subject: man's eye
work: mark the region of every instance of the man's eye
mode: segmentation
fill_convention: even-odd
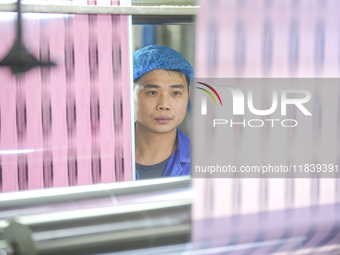
[[[155,91],[149,91],[148,94],[153,95],[157,95],[157,92]]]
[[[181,93],[182,92],[176,91],[172,93],[174,94],[172,95],[180,95]]]

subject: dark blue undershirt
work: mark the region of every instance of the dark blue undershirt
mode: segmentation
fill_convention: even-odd
[[[161,162],[154,165],[143,165],[136,163],[136,171],[138,172],[139,178],[140,179],[149,179],[158,178],[162,177],[167,165],[169,158],[167,158],[167,159]]]

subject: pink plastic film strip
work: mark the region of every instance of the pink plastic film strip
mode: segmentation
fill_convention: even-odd
[[[192,215],[193,221],[192,234],[193,250],[200,250],[196,254],[339,254],[339,218],[340,184],[339,178],[194,178],[193,183],[195,194]],[[286,1],[258,0],[245,1],[235,0],[201,0],[196,22],[196,45],[195,78],[339,78],[340,49],[339,40],[340,24],[337,11],[340,7],[340,2],[335,0]],[[313,98],[310,108],[313,113],[313,123],[306,128],[285,130],[280,135],[271,129],[256,129],[251,133],[248,128],[213,128],[209,118],[219,109],[211,103],[210,112],[202,132],[198,132],[192,137],[193,151],[195,157],[195,142],[201,138],[212,141],[206,155],[212,155],[220,151],[225,154],[224,158],[234,165],[246,164],[247,157],[243,155],[254,156],[260,163],[275,159],[271,149],[278,148],[285,159],[279,163],[289,165],[302,157],[308,164],[331,162],[339,165],[340,160],[339,139],[339,102],[340,88],[338,79],[334,79],[338,84],[326,83],[334,86],[322,86],[313,80],[308,85]],[[258,91],[270,92],[271,88],[264,83],[254,89]],[[215,144],[222,144],[218,141],[224,141],[223,150]],[[224,87],[220,86],[218,92],[222,95]],[[192,160],[193,171],[196,163]],[[227,83],[225,87],[236,85]],[[217,113],[213,118],[221,118]],[[238,121],[237,116],[229,115]],[[216,160],[214,164],[221,163]]]
[[[336,10],[340,7],[339,1],[274,1],[202,0],[197,18],[195,78],[299,78],[339,78],[339,37],[340,25]],[[325,178],[316,180],[308,179],[229,179],[194,179],[194,186],[197,193],[193,213],[193,219],[200,219],[277,210],[321,204],[330,204],[340,201],[340,183],[338,179]],[[339,137],[339,124],[334,122],[335,118],[327,120],[324,112],[322,116],[323,124],[318,126],[316,123],[301,134],[297,133],[292,128],[282,135],[282,140],[288,142],[282,148],[282,154],[297,150],[292,144],[301,144],[303,135],[310,134],[306,140],[311,143],[308,153],[312,156],[315,149],[315,155],[307,163],[317,162],[318,151],[325,143],[325,134],[332,134],[333,138]],[[254,154],[266,150],[265,144],[274,144],[275,138],[269,130],[265,130],[262,135],[259,131],[258,137],[262,137],[252,144]],[[310,84],[310,89],[315,97],[315,101],[325,103],[333,95],[339,98],[339,92],[330,93],[325,89]],[[229,139],[226,143],[225,151],[231,151],[235,157],[228,153],[228,157],[237,158],[237,151],[246,151],[248,145],[243,146],[241,142],[232,143]],[[329,151],[329,157],[339,162],[339,148],[333,143],[327,145],[325,150]],[[314,119],[321,119],[321,112],[326,110],[316,103],[312,108]],[[246,140],[244,132],[235,132],[232,137],[237,141]],[[217,130],[213,130],[207,121],[207,134],[216,134]],[[259,158],[266,158],[270,153],[262,153]],[[294,157],[298,158],[301,152],[297,151]],[[339,107],[337,102],[333,107]]]
[[[128,30],[128,19],[126,15],[57,15],[53,14],[32,16],[23,14],[23,33],[24,43],[36,58],[49,59],[57,63],[56,67],[32,69],[19,77],[13,76],[8,68],[0,68],[0,176],[0,191],[6,192],[19,190],[94,184],[131,180],[131,134],[129,88]],[[0,59],[5,56],[14,42],[16,14],[11,13],[0,21],[1,37],[2,46],[0,50]],[[95,0],[87,4],[96,4]]]

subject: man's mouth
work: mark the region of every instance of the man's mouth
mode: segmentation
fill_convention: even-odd
[[[161,117],[156,117],[155,119],[158,123],[162,124],[166,124],[172,120],[172,118],[168,116],[159,116]]]

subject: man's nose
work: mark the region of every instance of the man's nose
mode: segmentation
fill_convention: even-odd
[[[159,97],[158,106],[157,104],[157,109],[162,111],[167,110],[167,111],[170,110],[171,106],[170,108],[170,103],[169,99],[166,95],[162,95]]]

